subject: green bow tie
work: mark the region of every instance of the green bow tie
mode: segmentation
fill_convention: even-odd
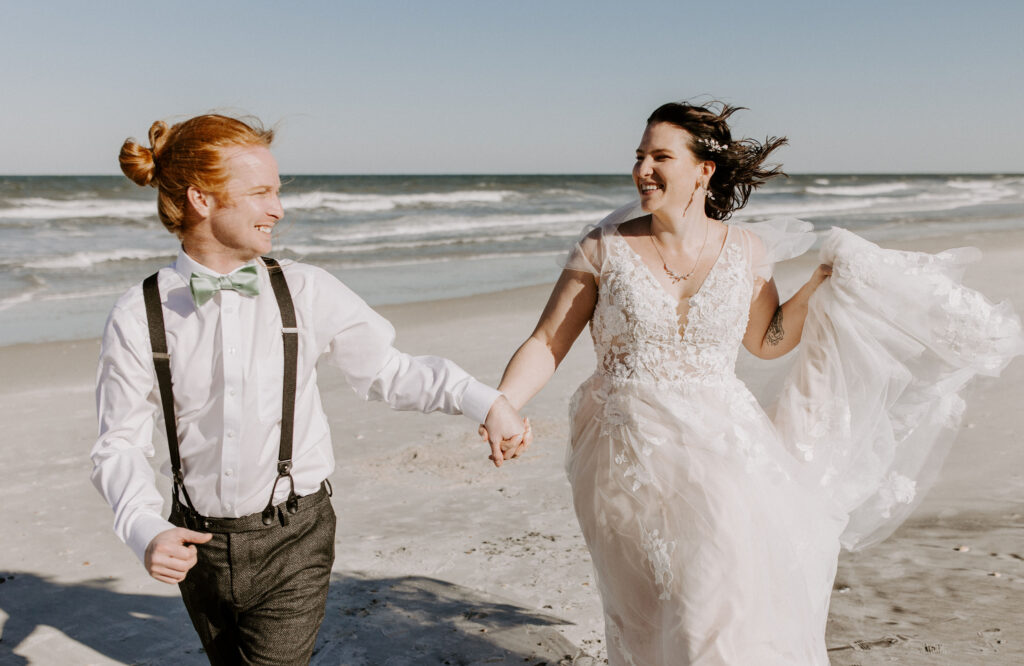
[[[196,306],[201,306],[211,299],[216,291],[223,289],[231,289],[247,296],[256,296],[259,292],[259,278],[256,266],[251,265],[242,268],[227,276],[215,276],[199,273],[192,273],[190,277],[190,289]]]

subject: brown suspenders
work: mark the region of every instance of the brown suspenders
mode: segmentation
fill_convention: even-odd
[[[298,498],[295,492],[294,480],[291,474],[295,403],[296,395],[298,347],[298,332],[293,303],[283,271],[277,261],[268,257],[262,257],[268,269],[270,280],[278,305],[282,322],[283,352],[283,387],[282,416],[280,430],[279,456],[277,466],[278,475],[275,479],[267,505],[263,512],[262,520],[265,525],[272,524],[274,511],[273,500],[278,482],[285,476],[291,485],[286,505],[288,513],[295,513],[298,508]],[[287,522],[287,518],[282,514],[282,522]]]
[[[269,526],[274,520],[273,500],[278,482],[286,477],[291,486],[286,505],[287,513],[295,513],[298,507],[298,498],[291,473],[295,402],[297,382],[298,332],[293,303],[283,271],[277,261],[268,257],[263,257],[278,305],[282,322],[284,370],[282,412],[277,473],[268,503],[262,514],[262,522]],[[171,462],[173,481],[173,501],[183,512],[189,522],[195,522],[199,517],[189,497],[183,481],[169,360],[162,307],[157,278],[159,273],[154,273],[142,283],[155,370],[158,382]],[[287,514],[281,512],[280,519],[283,525],[288,523]],[[179,489],[186,503],[183,508],[179,500]]]

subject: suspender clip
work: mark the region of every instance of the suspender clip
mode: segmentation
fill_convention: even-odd
[[[169,353],[163,352],[152,352],[152,356],[154,360],[169,360],[170,356]]]
[[[292,459],[278,461],[278,472],[279,476],[289,476],[292,468]]]

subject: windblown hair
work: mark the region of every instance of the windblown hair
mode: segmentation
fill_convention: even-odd
[[[770,178],[785,174],[779,164],[767,166],[763,163],[773,151],[787,143],[786,137],[767,137],[764,144],[752,139],[733,140],[727,121],[731,115],[746,107],[735,107],[716,101],[702,107],[684,102],[664,104],[653,112],[647,121],[648,125],[665,122],[681,128],[690,134],[689,148],[698,160],[715,162],[715,168],[708,187],[714,198],[705,198],[705,213],[710,219],[727,220],[734,211],[744,208],[752,190],[762,185]]]
[[[224,150],[231,147],[270,146],[274,133],[272,129],[264,129],[256,118],[238,119],[216,114],[208,114],[195,117],[169,127],[164,121],[153,122],[148,135],[150,147],[145,147],[132,138],[127,139],[121,147],[119,159],[122,172],[139,186],[149,185],[158,189],[158,215],[165,227],[180,238],[186,229],[188,208],[187,193],[189,187],[224,196],[228,175],[223,162]]]

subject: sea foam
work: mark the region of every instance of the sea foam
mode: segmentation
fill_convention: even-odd
[[[156,207],[153,202],[111,199],[99,200],[80,199],[74,200],[60,200],[41,198],[17,198],[8,200],[12,207],[0,209],[0,219],[29,219],[36,220],[53,219],[96,218],[101,217],[139,219],[156,216]]]
[[[147,260],[165,257],[169,259],[173,256],[164,249],[157,250],[124,248],[107,251],[82,251],[63,256],[38,259],[25,262],[23,266],[30,269],[61,269],[90,268],[100,263],[129,260]]]
[[[842,186],[810,187],[806,187],[805,191],[810,194],[830,196],[859,197],[893,193],[907,190],[911,187],[906,183],[900,181],[895,183],[884,183],[864,185]]]
[[[404,207],[435,206],[454,206],[467,203],[499,203],[516,194],[512,191],[470,191],[465,190],[450,192],[429,192],[417,194],[393,194],[387,195],[365,194],[355,194],[317,191],[301,194],[282,196],[282,204],[286,210],[313,210],[324,209],[342,212],[379,212]]]

